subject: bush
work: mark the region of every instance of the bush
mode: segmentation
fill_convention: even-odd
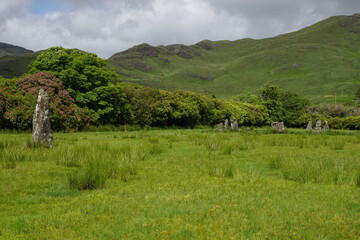
[[[53,75],[49,73],[37,73],[32,75],[21,78],[18,80],[10,80],[2,84],[2,90],[0,94],[0,107],[3,124],[2,127],[21,129],[27,129],[32,127],[32,119],[36,105],[36,101],[40,88],[43,88],[49,96],[51,123],[53,129],[57,130],[69,128],[78,128],[94,120],[90,112],[80,108],[76,105],[74,100],[69,93],[64,87],[61,81]]]

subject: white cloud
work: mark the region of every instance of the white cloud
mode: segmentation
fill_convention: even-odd
[[[44,15],[33,15],[27,9],[31,0],[2,0],[0,7],[0,41],[18,45],[35,50],[44,49],[53,46],[60,46],[76,48],[96,53],[103,57],[108,57],[113,54],[140,43],[145,42],[154,45],[179,43],[192,44],[204,39],[217,40],[226,39],[233,40],[248,37],[258,38],[270,36],[299,29],[329,16],[341,14],[351,14],[360,11],[360,2],[356,0],[343,1],[339,0],[225,0],[137,0],[128,1],[124,0],[66,0],[61,3],[71,5],[72,12],[66,11],[61,8],[57,11],[48,13]]]

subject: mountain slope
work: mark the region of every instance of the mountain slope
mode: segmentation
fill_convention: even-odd
[[[36,58],[37,54],[30,50],[21,47],[8,44],[0,42],[0,77],[12,78],[20,76],[28,71],[28,64]]]
[[[147,44],[142,44],[120,53],[113,55],[109,60],[109,66],[115,68],[124,80],[160,88],[171,89],[186,89],[213,94],[219,97],[227,97],[241,93],[246,90],[253,91],[268,83],[275,84],[285,89],[293,91],[306,97],[315,102],[343,102],[351,99],[356,89],[360,87],[360,15],[356,14],[352,16],[338,16],[327,19],[299,31],[270,38],[257,40],[251,39],[245,39],[234,41],[203,41],[191,46],[177,45],[153,47]]]
[[[0,42],[0,57],[4,56],[13,55],[21,55],[29,53],[32,53],[33,51],[26,49],[22,47],[16,46],[13,45]]]
[[[18,77],[28,72],[28,65],[33,61],[34,61],[39,53],[35,52],[36,53],[29,53],[24,55],[14,56],[6,56],[0,57],[0,77],[11,78]]]

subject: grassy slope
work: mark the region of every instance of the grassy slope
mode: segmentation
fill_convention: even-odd
[[[227,132],[173,130],[169,131],[95,133],[55,134],[55,147],[51,150],[24,149],[24,142],[31,136],[24,134],[1,134],[0,154],[10,146],[18,151],[7,153],[5,161],[17,154],[25,154],[25,158],[12,169],[0,167],[0,239],[186,239],[356,239],[360,237],[359,221],[360,193],[354,177],[358,176],[360,139],[355,132],[349,135],[342,131],[340,135],[285,134],[281,135],[261,134],[243,134]],[[77,146],[85,148],[94,148],[101,152],[108,148],[119,149],[125,146],[158,149],[138,164],[137,174],[131,177],[127,183],[117,179],[110,179],[104,189],[85,191],[70,190],[67,181],[68,174],[76,171],[79,167],[68,167],[56,164],[56,158]],[[229,165],[234,171],[234,177],[225,177],[215,172]],[[273,159],[279,156],[289,161],[277,170]],[[81,158],[83,151],[73,156],[75,161]],[[335,150],[338,145],[340,150]]]
[[[36,58],[37,54],[30,50],[21,47],[8,44],[0,42],[0,77],[11,78],[20,76],[27,72],[29,63]]]
[[[20,76],[28,72],[28,65],[29,65],[31,61],[35,60],[38,53],[27,53],[29,54],[15,56],[11,55],[0,57],[0,76],[7,78],[19,77]]]
[[[0,56],[5,55],[20,55],[30,53],[34,52],[25,48],[13,45],[0,42]]]
[[[343,102],[352,98],[356,89],[360,87],[360,15],[332,17],[299,31],[271,38],[258,40],[246,39],[235,41],[221,41],[215,42],[205,41],[212,49],[205,49],[196,45],[188,47],[187,51],[195,51],[202,56],[194,55],[190,58],[184,58],[174,54],[169,54],[163,51],[164,46],[156,47],[158,52],[155,57],[151,54],[144,54],[136,47],[129,51],[116,54],[109,59],[109,66],[114,67],[122,75],[124,80],[160,88],[171,89],[186,89],[213,94],[219,97],[227,97],[241,93],[246,90],[254,91],[267,83],[272,83],[307,97],[315,103],[322,102]]]

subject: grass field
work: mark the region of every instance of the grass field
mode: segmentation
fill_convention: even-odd
[[[53,149],[36,148],[29,142],[30,134],[0,133],[0,239],[241,239],[360,239],[360,132],[335,131],[324,134],[309,134],[299,130],[290,130],[285,134],[271,134],[267,129],[244,130],[240,132],[221,132],[209,130],[160,130],[127,132],[59,133],[54,134],[55,143]]]

